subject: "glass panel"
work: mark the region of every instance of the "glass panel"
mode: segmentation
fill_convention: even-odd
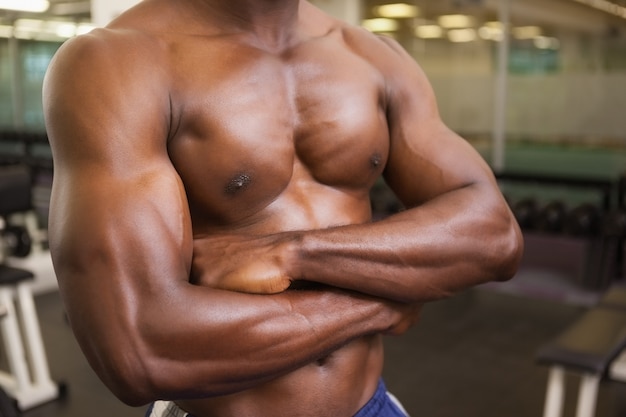
[[[626,121],[622,110],[626,104],[626,68],[623,57],[626,52],[622,31],[626,30],[626,20],[571,1],[553,1],[543,6],[545,14],[531,13],[542,9],[539,3],[527,9],[513,7],[511,42],[508,115],[508,140],[507,167],[512,170],[562,175],[604,178],[616,178],[626,167]]]
[[[508,83],[508,100],[506,112],[506,127],[507,147],[505,169],[539,173],[615,178],[626,169],[626,93],[626,19],[573,0],[510,0],[511,27],[509,32]],[[503,38],[503,26],[498,21],[499,1],[461,0],[416,0],[408,3],[410,14],[390,14],[391,7],[380,8],[386,2],[378,0],[363,0],[364,19],[389,18],[392,22],[366,20],[364,24],[371,30],[396,38],[422,67],[433,85],[444,121],[476,147],[490,161],[494,119],[494,89],[499,46]]]
[[[0,38],[0,130],[7,130],[13,127],[13,110],[11,96],[11,61],[9,58],[9,54],[8,39],[4,38]]]
[[[30,41],[20,41],[19,45],[20,57],[22,68],[22,85],[24,109],[24,124],[26,129],[40,131],[44,129],[44,122],[42,104],[42,91],[43,79],[51,58],[59,47],[61,43]]]

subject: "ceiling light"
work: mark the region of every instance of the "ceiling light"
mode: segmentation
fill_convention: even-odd
[[[521,40],[528,39],[533,39],[539,36],[541,36],[542,32],[541,28],[536,26],[523,26],[521,27],[517,27],[513,28],[512,32],[514,37]]]
[[[0,25],[0,38],[11,38],[13,34],[13,27],[8,25]]]
[[[76,35],[76,33],[77,25],[71,22],[63,22],[65,23],[60,23],[54,27],[54,33],[58,36],[64,38],[70,38]]]
[[[439,25],[445,28],[466,28],[474,26],[474,18],[470,16],[466,15],[458,14],[452,15],[443,15],[438,18]]]
[[[535,38],[534,37],[533,42],[536,48],[541,49],[548,50],[546,49],[556,50],[560,48],[560,42],[557,38],[551,37],[539,36]]]
[[[395,20],[387,18],[374,18],[372,19],[367,19],[362,22],[362,26],[372,32],[393,32],[398,30],[399,26],[398,22]]]
[[[626,19],[626,7],[617,4],[606,0],[573,0],[575,1],[589,6],[613,15]]]
[[[70,38],[78,34],[78,27],[76,23],[70,21],[50,20],[26,19],[19,19],[15,21],[13,35],[19,39],[55,40],[61,40]]]
[[[484,23],[484,26],[493,29],[498,29],[502,30],[504,25],[503,24],[502,22],[498,21],[490,21]]]
[[[504,38],[502,29],[500,28],[486,25],[478,29],[478,34],[482,39],[487,40],[496,41],[500,41]]]
[[[451,42],[458,43],[470,42],[473,41],[477,38],[476,31],[473,29],[465,28],[467,29],[456,29],[448,31],[448,38]]]
[[[44,22],[43,20],[33,19],[19,19],[15,21],[14,28],[15,36],[19,38],[29,37],[29,34],[40,32],[43,30]]]
[[[96,26],[92,24],[88,23],[82,23],[77,26],[76,31],[76,35],[81,35],[86,34],[90,32],[96,28]]]
[[[29,12],[45,12],[49,7],[49,1],[45,0],[0,0],[0,9],[4,9],[11,10]]]
[[[81,14],[89,14],[91,11],[91,2],[88,0],[79,0],[81,1],[54,2],[48,11],[56,16],[67,16]]]
[[[378,16],[388,18],[412,18],[417,17],[419,13],[419,9],[415,6],[410,4],[404,3],[395,3],[391,4],[387,4],[378,6],[374,8],[374,13]]]
[[[66,20],[50,20],[28,19],[17,19],[13,26],[4,26],[0,25],[0,38],[10,37],[14,37],[18,39],[30,39],[55,41],[61,41],[79,35],[87,33],[94,29],[94,25],[88,22],[77,23]]]
[[[432,24],[430,25],[425,25],[417,26],[414,31],[415,35],[419,38],[426,39],[434,39],[443,37],[444,31],[441,27],[437,25]]]

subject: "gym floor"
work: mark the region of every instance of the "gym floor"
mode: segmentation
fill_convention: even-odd
[[[542,415],[547,369],[534,363],[534,354],[537,349],[579,316],[584,310],[584,306],[530,298],[499,291],[492,286],[471,290],[447,300],[429,304],[425,309],[420,324],[404,336],[388,338],[387,343],[385,377],[389,388],[403,403],[412,416],[445,417],[534,417]],[[87,365],[64,318],[63,308],[57,291],[37,295],[37,306],[53,379],[67,385],[67,393],[64,398],[24,412],[22,417],[143,417],[144,408],[131,408],[122,404],[109,393]],[[615,417],[626,416],[626,384],[603,383],[599,397],[597,417]],[[577,386],[577,377],[571,374],[568,389],[569,398],[565,410],[567,415],[573,415]]]

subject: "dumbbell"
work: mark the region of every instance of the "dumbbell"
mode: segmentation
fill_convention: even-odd
[[[610,213],[606,218],[604,225],[604,234],[607,236],[611,236],[623,239],[626,239],[626,208],[621,208]]]
[[[565,223],[567,208],[564,202],[557,200],[549,203],[540,210],[537,216],[535,224],[535,228],[543,232],[558,233],[562,231]]]
[[[592,236],[596,235],[600,232],[600,228],[602,221],[602,211],[598,206],[590,203],[583,203],[572,210],[568,213],[565,222],[565,232],[571,235],[578,236]]]
[[[511,209],[518,223],[522,229],[531,229],[534,225],[535,219],[538,213],[538,206],[537,201],[533,198],[525,198],[516,202],[511,205]]]
[[[30,254],[32,246],[32,241],[30,235],[25,227],[10,225],[0,231],[0,258],[10,256],[24,258]]]

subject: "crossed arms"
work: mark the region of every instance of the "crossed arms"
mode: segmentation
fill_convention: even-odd
[[[93,369],[120,399],[135,406],[160,398],[197,398],[230,393],[249,388],[294,370],[329,353],[355,338],[375,333],[401,333],[411,325],[421,302],[438,299],[478,283],[512,276],[521,252],[520,234],[487,166],[468,145],[445,127],[439,119],[430,88],[416,65],[399,51],[393,52],[397,74],[389,83],[390,154],[385,175],[387,182],[409,209],[380,222],[304,232],[288,232],[259,237],[224,235],[194,241],[184,187],[167,155],[169,101],[158,86],[168,85],[148,60],[137,60],[130,49],[92,34],[65,45],[52,64],[46,81],[44,96],[47,125],[56,163],[49,229],[51,250],[61,292],[74,332]],[[307,280],[330,286],[325,291],[282,291],[295,280]],[[189,283],[192,270],[198,282],[218,283],[218,289]]]

